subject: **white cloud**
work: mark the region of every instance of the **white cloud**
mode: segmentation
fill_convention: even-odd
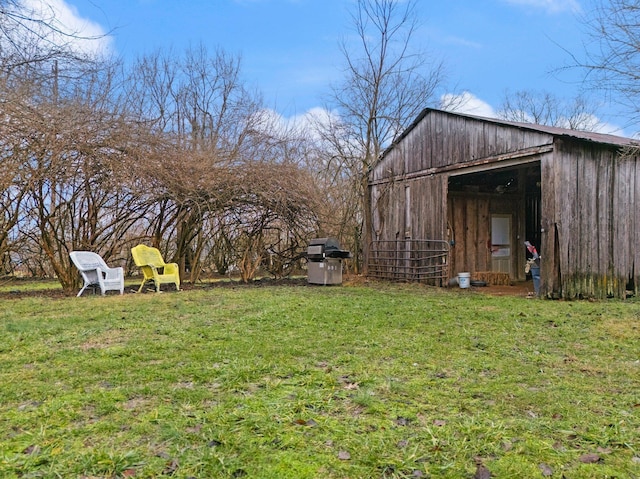
[[[492,106],[469,92],[464,92],[460,94],[453,94],[451,93],[442,95],[440,102],[441,108],[448,111],[462,113],[491,118],[496,118],[497,114]]]
[[[509,4],[521,6],[527,6],[542,9],[553,14],[567,11],[577,13],[581,11],[580,3],[576,0],[502,0]]]
[[[585,121],[589,122],[594,126],[593,131],[598,133],[614,135],[621,136],[629,136],[622,127],[615,125],[611,123],[601,121],[599,118],[593,115],[589,115],[590,118]]]
[[[319,126],[322,127],[322,126],[326,127],[332,124],[335,124],[340,121],[339,115],[335,111],[330,111],[320,107],[314,107],[303,114],[291,117],[286,121],[297,131],[302,133],[313,130],[317,130]]]
[[[468,92],[464,92],[460,94],[446,94],[441,97],[440,108],[444,110],[454,112],[488,118],[500,118],[496,111],[491,105],[472,94]],[[578,128],[599,133],[620,136],[629,136],[627,132],[621,127],[612,123],[605,122],[595,115],[589,114],[584,114],[579,123]],[[564,122],[560,120],[555,126],[567,128],[571,128],[569,120]],[[523,112],[522,117],[528,119],[525,121],[533,123],[533,119],[527,114]]]
[[[483,47],[482,43],[477,42],[465,39],[466,38],[450,35],[441,35],[441,41],[446,44],[468,48],[476,49],[477,50]]]
[[[291,133],[295,135],[302,136],[310,140],[321,141],[321,136],[319,132],[327,128],[340,122],[340,117],[336,112],[330,111],[320,107],[314,107],[302,114],[286,117],[271,109],[262,110],[260,114],[260,123],[263,130],[272,134],[279,134],[284,137]]]
[[[107,35],[102,26],[90,20],[81,17],[77,9],[63,0],[20,0],[21,4],[29,16],[48,24],[52,27],[52,31],[46,30],[42,26],[42,31],[35,32],[47,38],[52,43],[69,46],[73,51],[95,57],[105,56],[111,53],[113,38]]]

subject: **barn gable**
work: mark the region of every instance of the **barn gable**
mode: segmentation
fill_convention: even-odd
[[[375,276],[397,279],[416,279],[442,284],[462,270],[475,274],[493,272],[495,277],[507,277],[513,280],[525,280],[524,267],[526,260],[523,242],[529,239],[542,253],[542,292],[547,296],[570,297],[603,297],[612,295],[624,297],[629,286],[637,293],[640,237],[640,168],[637,155],[627,153],[636,146],[633,140],[614,136],[502,121],[427,109],[414,122],[383,155],[370,174],[371,221],[373,242],[370,246],[369,271]]]

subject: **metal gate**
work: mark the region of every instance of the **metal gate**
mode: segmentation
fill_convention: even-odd
[[[421,282],[438,286],[444,286],[448,280],[449,242],[440,240],[407,240],[385,241],[381,240],[372,242],[369,249],[368,276],[375,279],[398,281]]]

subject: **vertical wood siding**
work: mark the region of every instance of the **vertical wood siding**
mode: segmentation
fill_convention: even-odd
[[[396,181],[371,186],[373,218],[374,239],[388,241],[400,239],[423,239],[446,240],[446,208],[447,188],[446,177],[442,175],[430,177],[425,177],[406,182]],[[407,204],[407,186],[409,190],[409,204]]]
[[[442,112],[432,111],[421,120],[402,140],[389,150],[372,171],[371,181],[375,183],[387,179],[431,169],[457,165],[500,154],[513,153],[529,148],[550,143],[553,139],[549,134],[490,123],[466,117],[462,117]]]
[[[560,240],[558,226],[555,220],[558,214],[558,210],[564,207],[556,193],[557,189],[556,182],[562,183],[561,179],[556,179],[553,153],[547,153],[541,157],[541,240],[541,251],[544,267],[540,269],[541,279],[541,294],[545,296],[551,295],[560,290],[561,276],[560,258],[558,245]]]
[[[616,149],[596,144],[570,141],[557,141],[553,159],[543,167],[542,178],[547,186],[547,191],[543,193],[543,214],[546,219],[546,234],[545,248],[553,248],[554,258],[552,271],[544,273],[547,294],[570,298],[590,297],[601,298],[612,296],[624,298],[628,281],[633,280],[636,292],[638,288],[638,237],[637,226],[640,222],[640,211],[637,206],[640,200],[637,184],[640,180],[637,157],[621,158]],[[555,234],[556,238],[550,238],[548,233]],[[549,276],[555,270],[556,278]]]
[[[512,215],[512,223],[511,239],[512,251],[511,276],[515,279],[524,280],[524,270],[525,256],[523,243],[524,233],[524,198],[520,195],[508,195],[502,196],[454,193],[449,195],[448,204],[449,225],[451,230],[451,239],[454,243],[450,250],[451,261],[450,265],[452,273],[467,271],[474,273],[478,271],[490,271],[492,255],[489,248],[491,239],[491,215],[496,214]]]
[[[447,179],[446,175],[435,175],[432,177],[427,177],[414,180],[408,183],[411,188],[411,236],[416,239],[424,239],[447,240],[446,233],[446,225],[447,221],[446,217]]]

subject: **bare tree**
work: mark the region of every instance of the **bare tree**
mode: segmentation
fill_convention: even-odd
[[[584,50],[581,54],[573,53],[573,67],[580,67],[585,72],[585,85],[589,88],[606,92],[612,100],[617,102],[626,108],[634,121],[640,121],[640,6],[637,0],[596,0],[594,9],[584,17],[588,40],[584,45]]]
[[[262,136],[257,127],[260,122],[260,99],[245,88],[240,73],[240,60],[218,49],[212,55],[201,45],[187,49],[184,55],[178,56],[171,52],[157,52],[142,58],[132,70],[129,82],[129,104],[138,105],[135,116],[147,123],[157,136],[152,150],[139,166],[137,174],[154,185],[150,190],[155,196],[157,214],[149,221],[147,233],[154,245],[159,247],[170,240],[176,247],[166,251],[181,266],[181,277],[196,281],[202,269],[201,263],[212,239],[206,228],[212,214],[227,206],[227,189],[223,182],[230,178],[226,168],[255,156],[255,144],[260,144]]]
[[[525,91],[521,90],[512,94],[506,93],[502,104],[498,111],[498,117],[510,121],[539,124],[585,131],[596,131],[601,124],[594,112],[595,110],[584,96],[578,96],[569,101],[561,99],[549,92]]]
[[[116,65],[62,62],[54,55],[21,64],[8,56],[0,81],[0,112],[4,120],[0,127],[3,140],[0,186],[0,256],[3,270],[10,271],[16,252],[32,273],[56,276],[67,291],[75,287],[78,279],[67,254],[74,249],[90,249],[108,259],[125,261],[130,245],[147,239],[164,250],[164,256],[180,263],[183,275],[195,282],[203,270],[211,270],[216,260],[222,269],[237,264],[245,281],[251,280],[261,266],[277,276],[286,274],[300,257],[310,232],[318,230],[317,187],[302,167],[303,143],[284,129],[275,128],[262,107],[259,96],[246,90],[240,77],[240,61],[218,50],[212,57],[202,47],[189,49],[183,57],[159,53],[142,58],[125,81],[118,77]]]
[[[17,68],[22,69],[31,69],[33,73],[41,73],[43,64],[53,65],[56,61],[70,65],[79,62],[86,63],[91,57],[77,45],[80,42],[101,40],[105,35],[88,36],[73,30],[59,19],[53,6],[45,0],[38,9],[21,0],[0,0],[0,67],[7,73]]]
[[[333,89],[332,102],[336,105],[342,120],[339,126],[339,135],[333,137],[334,155],[340,159],[336,163],[347,170],[359,200],[357,211],[347,211],[348,218],[355,218],[358,224],[351,244],[357,255],[364,250],[365,256],[360,262],[366,269],[366,252],[372,237],[370,224],[371,204],[367,191],[368,171],[374,165],[384,148],[388,146],[433,98],[435,92],[443,80],[443,67],[440,61],[430,61],[425,53],[413,50],[411,42],[418,27],[416,12],[417,4],[415,0],[404,1],[392,0],[357,0],[351,18],[357,41],[355,45],[344,41],[341,46],[346,65],[344,81]]]
[[[76,79],[68,85],[59,85],[52,91],[45,82],[24,80],[23,87],[30,85],[31,90],[28,95],[18,97],[9,90],[5,92],[11,100],[3,104],[4,127],[9,133],[11,156],[19,162],[16,190],[21,192],[20,212],[21,218],[16,227],[21,236],[30,240],[31,250],[27,253],[32,257],[35,246],[40,249],[39,259],[46,258],[47,264],[66,290],[73,288],[77,281],[77,276],[70,266],[68,253],[74,249],[89,249],[100,252],[108,259],[121,252],[122,244],[118,241],[136,221],[130,204],[135,201],[126,188],[127,175],[121,170],[131,138],[135,136],[123,113],[111,102],[113,79],[106,66],[99,76],[90,73],[80,81]]]
[[[300,259],[306,247],[308,236],[318,230],[317,204],[319,192],[309,173],[298,166],[290,163],[257,163],[253,162],[240,168],[236,175],[235,198],[231,205],[237,229],[240,233],[239,241],[236,248],[236,254],[243,281],[248,281],[253,279],[259,267],[266,265],[266,269],[276,276],[282,276],[291,271],[296,261]]]

